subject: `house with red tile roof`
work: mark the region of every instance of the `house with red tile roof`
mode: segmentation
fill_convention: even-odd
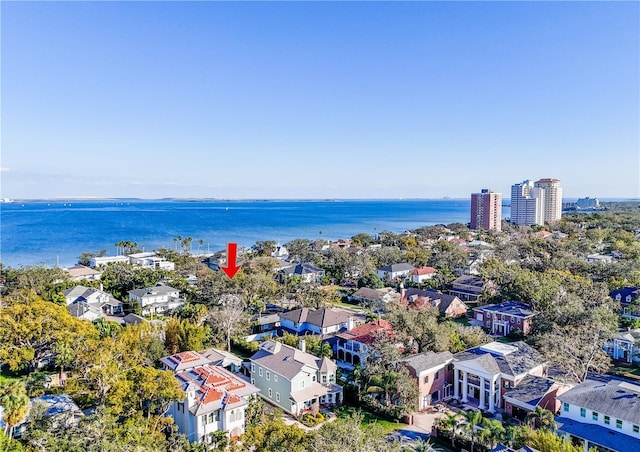
[[[167,414],[172,417],[179,432],[183,434],[191,441],[201,443],[210,443],[212,433],[223,430],[230,438],[236,438],[245,432],[245,411],[250,397],[258,394],[260,390],[255,386],[244,380],[240,376],[221,367],[212,364],[210,359],[203,355],[194,351],[185,351],[161,359],[164,369],[173,371],[186,395],[184,400],[173,403]]]
[[[410,273],[412,283],[420,284],[428,280],[433,278],[437,273],[436,269],[432,267],[423,267],[414,269]]]
[[[381,319],[376,321],[367,323],[360,326],[356,327],[349,331],[337,334],[337,341],[335,345],[336,363],[339,367],[351,370],[358,364],[364,367],[367,358],[371,350],[370,345],[374,343],[376,339],[379,335],[387,335],[389,338],[393,332],[393,326],[386,320]]]

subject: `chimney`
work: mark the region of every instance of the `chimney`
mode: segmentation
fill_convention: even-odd
[[[351,331],[355,326],[355,323],[353,317],[349,317],[347,323],[347,331]]]
[[[300,339],[299,342],[299,347],[298,347],[302,352],[306,352],[306,341],[304,339]]]
[[[102,281],[99,286],[100,291],[103,292],[104,290]]]
[[[400,285],[400,294],[401,298],[399,299],[403,300],[405,299],[406,291],[402,282]]]

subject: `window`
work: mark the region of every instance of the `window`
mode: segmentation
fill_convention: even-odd
[[[426,383],[430,382],[429,381],[429,375],[426,375],[424,378],[423,382]]]
[[[184,413],[184,403],[182,402],[178,402],[177,406],[178,410],[179,411],[183,413]]]
[[[621,429],[622,429],[622,424],[623,424],[622,420],[616,419],[616,428]]]
[[[266,380],[269,381],[270,381],[270,372],[268,371],[266,371]]]
[[[255,379],[253,378],[251,378],[251,384],[255,384]]]
[[[278,382],[278,375],[274,374],[274,382]]]
[[[586,417],[586,409],[584,408],[580,408],[580,416],[582,417]]]
[[[607,415],[605,415],[604,418],[604,423],[607,425],[611,424],[610,423],[610,417]]]
[[[633,425],[633,432],[635,433],[639,433],[640,431],[640,427],[637,425]]]
[[[517,320],[517,324],[520,325],[521,324],[521,320],[519,317]]]
[[[259,371],[259,376],[261,376],[262,378],[263,374],[263,370],[260,366]]]
[[[251,371],[254,372],[255,372],[255,365],[253,362],[251,365]]]
[[[597,421],[598,421],[598,413],[594,411],[593,413],[592,411],[592,420]]]
[[[438,380],[439,378],[439,371],[436,371],[435,375],[434,380]]]
[[[563,411],[568,412],[569,410],[569,404],[566,402],[564,402],[563,405]]]
[[[279,392],[276,392],[276,401],[279,402],[280,402],[280,396]]]
[[[511,387],[510,382],[511,381],[504,380],[503,385],[505,389],[509,389]]]
[[[272,390],[273,389],[269,388],[268,393],[269,398],[272,398]]]
[[[305,381],[303,380],[301,380],[299,384],[299,388],[301,389],[305,387]]]

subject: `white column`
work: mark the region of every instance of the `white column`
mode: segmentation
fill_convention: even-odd
[[[462,402],[468,402],[468,372],[464,371],[463,372],[463,379],[462,398]]]
[[[458,400],[460,399],[459,382],[459,370],[455,369],[454,370],[454,398]]]
[[[479,408],[482,410],[486,409],[485,408],[485,381],[484,377],[480,377],[480,389],[479,404]]]
[[[495,413],[495,401],[496,397],[495,390],[495,381],[493,377],[490,382],[489,391],[489,412],[494,413]],[[498,393],[500,389],[501,388],[498,388]]]

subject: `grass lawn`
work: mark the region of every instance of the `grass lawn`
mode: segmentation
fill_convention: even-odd
[[[337,418],[345,418],[352,414],[352,413],[359,412],[363,417],[361,424],[364,428],[365,427],[375,424],[381,427],[384,431],[387,434],[399,429],[409,426],[405,423],[390,421],[382,418],[375,414],[365,410],[353,407],[343,406],[336,410]]]
[[[12,383],[12,382],[20,380],[19,378],[8,376],[5,375],[0,373],[0,385],[3,385]]]

